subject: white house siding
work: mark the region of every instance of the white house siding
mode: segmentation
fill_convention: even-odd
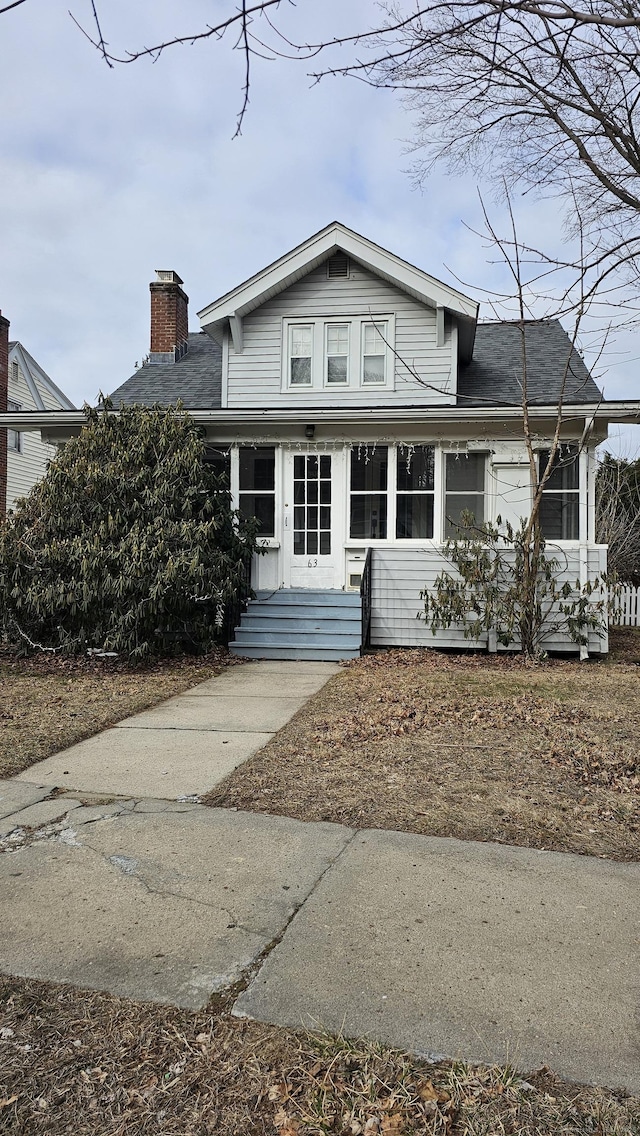
[[[408,647],[487,648],[487,636],[483,635],[479,640],[465,639],[463,629],[455,626],[433,634],[425,621],[416,617],[425,610],[419,592],[433,588],[436,577],[447,565],[438,548],[434,546],[420,548],[376,547],[372,561],[372,607],[371,646],[382,647],[403,646]],[[566,580],[573,582],[581,576],[581,555],[583,579],[586,570],[592,580],[606,570],[606,548],[601,546],[574,547],[555,550],[563,567],[557,572],[560,583]],[[557,635],[549,637],[543,646],[550,651],[576,652],[578,648],[568,638]],[[596,633],[589,633],[588,651],[592,654],[607,653],[609,641],[606,633],[601,639]],[[548,545],[549,555],[554,550]]]
[[[11,509],[18,498],[26,495],[32,487],[45,473],[47,462],[55,455],[56,447],[41,442],[39,431],[23,431],[20,436],[21,446],[20,453],[9,448],[7,467],[7,509]],[[24,411],[39,410],[27,384],[21,367],[19,365],[17,381],[14,376],[14,369],[10,361],[8,397],[10,401],[16,401]],[[60,404],[53,401],[51,395],[39,384],[38,388],[46,409],[60,409]]]
[[[338,401],[341,406],[382,406],[446,404],[455,402],[456,377],[456,335],[447,322],[444,346],[436,347],[436,312],[370,272],[352,262],[350,279],[327,279],[326,266],[321,266],[249,315],[243,321],[243,352],[237,353],[229,345],[227,403],[228,408],[264,407],[317,406],[324,401],[329,405]],[[395,389],[299,389],[282,391],[283,319],[342,318],[371,315],[395,315],[395,348],[399,356],[428,383],[448,392],[443,395],[424,386],[411,377],[401,361],[395,362]]]

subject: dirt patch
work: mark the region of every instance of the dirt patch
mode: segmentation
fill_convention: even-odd
[[[555,660],[529,667],[516,658],[492,658],[482,655],[452,656],[433,651],[380,652],[349,664],[257,755],[235,771],[205,798],[207,804],[283,814],[302,820],[328,820],[359,828],[371,827],[597,855],[622,860],[640,860],[640,770],[636,747],[640,724],[640,668],[622,663],[589,663]]]
[[[188,656],[157,662],[145,668],[134,668],[116,660],[66,659],[44,655],[19,660],[7,652],[0,652],[0,777],[12,777],[39,761],[112,725],[130,715],[148,708],[220,672],[224,667],[243,662],[220,650],[201,657]]]
[[[521,1136],[598,1133],[602,1136],[636,1136],[640,1131],[640,1100],[616,1092],[566,1083],[544,1068],[524,1078],[508,1067],[469,1066],[459,1062],[427,1063],[389,1049],[341,1038],[310,1037],[208,1011],[198,1013],[118,999],[108,995],[23,979],[0,979],[0,1132],[17,1136],[69,1136],[139,1136],[154,1132],[177,1136],[320,1136],[331,1133],[347,1136],[446,1136],[517,1133]]]

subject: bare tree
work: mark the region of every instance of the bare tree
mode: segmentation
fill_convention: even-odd
[[[542,438],[532,412],[529,385],[530,370],[527,331],[529,313],[527,297],[537,279],[523,263],[527,251],[519,241],[510,199],[506,194],[512,232],[505,238],[497,232],[483,204],[486,235],[510,274],[512,291],[500,299],[516,304],[520,346],[519,374],[521,418],[520,433],[529,462],[530,504],[528,516],[522,517],[518,526],[498,520],[477,526],[471,516],[465,518],[455,537],[445,542],[444,555],[455,570],[443,569],[433,587],[420,593],[425,605],[424,615],[433,632],[456,623],[463,627],[465,635],[476,640],[484,633],[505,647],[516,645],[525,656],[532,659],[543,653],[546,640],[561,632],[580,646],[581,657],[586,657],[589,633],[603,634],[606,623],[607,600],[605,578],[568,579],[569,559],[560,549],[548,550],[543,531],[543,508],[546,489],[553,487],[552,479],[563,467],[577,462],[596,413],[585,423],[579,441],[566,444],[563,430],[571,413],[569,380],[580,329],[593,298],[584,296],[575,304],[574,321],[560,375],[552,423]],[[577,289],[584,283],[585,275],[578,265]]]
[[[371,4],[371,27],[356,27],[349,35],[337,35],[331,26],[316,43],[296,42],[291,32],[291,0],[227,0],[227,5],[212,4],[213,21],[146,45],[117,48],[111,41],[119,32],[98,0],[76,0],[75,22],[109,66],[147,59],[155,61],[168,49],[208,42],[228,44],[244,58],[244,88],[238,126],[248,108],[252,56],[303,61],[316,81],[329,74],[355,77],[372,85],[401,91],[415,115],[416,177],[425,177],[435,162],[444,160],[453,169],[469,168],[505,182],[509,188],[557,194],[565,200],[570,214],[578,202],[592,262],[601,266],[624,267],[637,285],[640,233],[640,144],[637,127],[640,86],[640,0],[429,0],[387,0]],[[22,6],[28,0],[13,0],[0,8],[0,13]]]
[[[591,266],[606,281],[622,269],[637,288],[640,239],[640,146],[637,123],[640,88],[640,0],[429,0],[387,0],[371,4],[371,25],[338,35],[330,25],[316,43],[295,42],[290,0],[230,0],[212,5],[213,20],[204,26],[180,29],[174,36],[124,48],[113,45],[123,35],[100,0],[76,0],[72,18],[108,66],[157,59],[168,50],[208,43],[229,46],[242,54],[244,73],[238,131],[248,108],[253,56],[301,61],[316,82],[329,74],[355,77],[367,83],[401,92],[415,116],[415,175],[420,181],[439,160],[454,170],[469,168],[515,190],[552,193],[565,201],[569,222],[578,203]],[[21,6],[28,0],[13,0],[0,7],[0,14]]]
[[[609,568],[621,582],[638,586],[640,582],[640,460],[632,461],[614,458],[609,454],[605,454],[599,466],[596,487],[596,537],[599,542],[608,545],[608,558]]]

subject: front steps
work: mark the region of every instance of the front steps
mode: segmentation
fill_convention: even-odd
[[[359,594],[338,591],[303,589],[282,589],[272,593],[262,592],[248,602],[248,610],[242,615],[240,626],[235,629],[235,639],[229,645],[230,653],[247,658],[325,661],[338,661],[359,656],[361,643],[361,603]]]

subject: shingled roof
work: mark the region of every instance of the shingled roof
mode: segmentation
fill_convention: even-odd
[[[177,362],[168,364],[145,364],[110,395],[116,407],[121,403],[150,405],[157,403],[168,406],[181,400],[187,409],[220,409],[221,403],[222,349],[205,333],[189,333],[187,353]]]
[[[110,395],[116,406],[121,402],[130,405],[134,403],[172,405],[181,399],[187,409],[219,409],[221,405],[221,347],[205,333],[189,333],[188,351],[178,362],[171,364],[146,364]],[[520,323],[480,323],[477,328],[473,360],[459,371],[457,402],[459,406],[515,406],[521,404],[522,352]],[[528,400],[531,405],[552,405],[558,400],[567,360],[569,367],[563,402],[569,405],[600,402],[602,395],[558,320],[530,321],[525,326]]]
[[[458,406],[520,405],[522,400],[522,339],[520,322],[478,323],[472,361],[460,369],[458,380]],[[563,327],[556,319],[526,322],[525,333],[528,403],[534,405],[553,405],[558,401],[568,360],[569,366],[563,397],[564,404],[598,403],[602,395]]]

